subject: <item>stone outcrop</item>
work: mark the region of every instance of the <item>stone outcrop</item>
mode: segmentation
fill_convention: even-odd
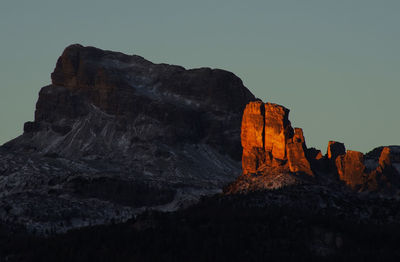
[[[336,141],[330,141],[328,142],[327,151],[324,160],[324,169],[323,171],[330,173],[338,173],[336,161],[339,156],[342,156],[346,154],[346,149],[344,144]]]
[[[345,154],[340,156],[336,158],[336,164],[337,170],[339,177],[339,179],[343,181],[352,188],[355,189],[362,186],[365,182],[366,178],[366,173],[365,175],[366,168],[364,164],[364,157],[361,152],[348,150]]]
[[[384,147],[381,152],[378,163],[378,167],[374,170],[372,170],[369,176],[368,183],[367,185],[369,190],[378,190],[384,188],[388,189],[392,191],[394,190],[396,185],[400,184],[400,173],[398,169],[394,166],[397,160],[395,155],[390,147]]]
[[[265,132],[264,134],[265,113],[264,104],[259,101],[248,103],[245,109],[243,114],[241,132],[241,142],[243,149],[242,159],[243,173],[256,173],[258,168],[262,165],[265,161],[266,156],[264,148],[265,138],[264,139]]]
[[[305,140],[304,138],[302,129],[298,128],[294,128],[294,135],[291,139],[287,144],[287,155],[289,168],[291,172],[296,173],[301,173],[306,174],[312,176],[313,174],[311,168],[310,163],[305,154],[306,150]]]
[[[239,192],[248,190],[269,189],[277,188],[287,185],[302,183],[303,176],[296,178],[292,174],[301,174],[313,177],[318,174],[317,179],[328,181],[341,181],[349,187],[357,191],[373,191],[391,189],[393,184],[400,185],[400,176],[392,161],[398,162],[398,154],[393,154],[390,146],[369,153],[367,159],[362,152],[346,150],[345,144],[335,141],[329,141],[326,156],[322,155],[321,151],[314,148],[307,149],[302,128],[292,128],[289,118],[289,110],[280,105],[258,101],[248,103],[244,111],[242,120],[241,139],[243,149],[242,160],[242,175],[239,180],[229,187],[229,192]],[[377,160],[369,159],[373,156]],[[396,152],[400,152],[396,147]]]
[[[345,145],[342,143],[334,141],[329,141],[327,149],[327,153],[326,155],[329,160],[335,161],[338,156],[343,155],[346,153]]]
[[[321,172],[326,172],[326,162],[324,157],[322,154],[321,150],[319,150],[315,148],[308,148],[306,152],[306,157],[309,161],[312,169],[315,174],[316,171]]]
[[[243,150],[242,162],[243,174],[250,174],[270,172],[269,168],[274,168],[278,167],[282,168],[286,167],[289,172],[313,175],[310,164],[306,155],[307,150],[302,129],[298,128],[293,129],[289,120],[289,110],[282,106],[271,103],[264,103],[260,101],[255,101],[248,104],[243,112],[241,137]]]
[[[293,135],[293,130],[290,122],[288,119],[289,114],[289,110],[282,106],[275,104],[269,103],[265,103],[265,127],[264,125],[265,133],[265,151],[269,153],[272,158],[276,160],[285,160],[287,155],[286,154],[286,146],[288,141]]]
[[[392,165],[392,159],[393,157],[391,153],[391,149],[388,147],[384,147],[379,158],[379,167],[383,170],[391,167]]]
[[[347,150],[346,154],[338,156],[336,159],[336,166],[339,179],[343,181],[353,189],[361,191],[379,191],[386,190],[393,191],[394,185],[398,185],[400,181],[400,175],[398,171],[394,166],[392,162],[394,157],[391,151],[390,147],[384,147],[381,151],[379,158],[375,165],[366,166],[365,156],[360,152]],[[367,160],[371,163],[371,158]]]

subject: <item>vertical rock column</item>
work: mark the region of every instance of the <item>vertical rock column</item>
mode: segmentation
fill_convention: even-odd
[[[311,169],[310,163],[306,157],[305,153],[306,149],[305,141],[302,129],[300,128],[294,128],[294,134],[291,140],[287,144],[287,155],[289,168],[291,172],[296,173],[303,173],[308,175],[313,176],[313,173]]]
[[[304,173],[309,175],[313,175],[305,153],[306,149],[303,133],[299,127],[294,131],[288,118],[289,114],[289,110],[282,106],[270,103],[262,103],[260,100],[255,102],[250,102],[245,108],[242,121],[241,138],[243,149],[242,162],[243,174],[252,174],[257,173],[261,166],[268,167],[276,167],[278,166],[287,168],[289,172],[298,173]]]
[[[286,144],[288,139],[292,136],[293,132],[290,122],[288,119],[289,111],[288,109],[282,106],[270,103],[266,103],[265,106],[265,151],[270,152],[273,158],[279,160],[286,160]]]
[[[361,152],[348,150],[345,155],[341,155],[336,158],[336,164],[337,170],[339,177],[339,179],[343,181],[353,189],[360,187],[365,183],[367,174],[365,173],[366,169],[364,162],[364,156]]]
[[[241,141],[243,149],[242,164],[243,174],[256,173],[257,169],[262,165],[265,159],[264,140],[264,121],[265,115],[264,104],[259,101],[251,102],[247,104],[243,114],[241,132]]]

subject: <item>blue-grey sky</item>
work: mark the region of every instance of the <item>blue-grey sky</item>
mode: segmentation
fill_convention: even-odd
[[[145,0],[141,1],[29,0],[0,0],[0,144],[21,134],[24,122],[33,120],[34,109],[40,88],[50,83],[50,74],[53,70],[57,59],[67,45],[75,43],[140,55],[151,61],[182,65],[187,68],[204,67],[221,68],[234,72],[255,95],[263,100],[281,104],[291,109],[290,118],[293,125],[303,128],[308,146],[318,147],[324,151],[329,140],[345,142],[347,148],[365,152],[379,145],[400,144],[400,0],[317,0],[209,1]]]

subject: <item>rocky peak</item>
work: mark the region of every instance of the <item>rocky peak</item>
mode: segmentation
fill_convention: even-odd
[[[85,47],[75,44],[66,48],[58,60],[54,71],[51,75],[53,85],[65,87],[71,91],[79,92],[89,98],[94,104],[110,113],[119,114],[135,111],[135,107],[132,103],[138,102],[133,98],[137,96],[153,100],[157,97],[164,100],[183,105],[190,103],[194,106],[212,108],[219,110],[228,110],[236,112],[242,112],[243,108],[249,101],[254,100],[254,96],[244,87],[242,81],[232,73],[224,70],[205,68],[186,70],[180,66],[164,64],[155,64],[137,55],[128,55],[118,52],[106,51],[92,47]]]
[[[35,121],[25,124],[26,135],[24,139],[34,137],[33,141],[25,142],[45,153],[58,150],[57,154],[75,156],[98,154],[98,147],[108,150],[99,150],[103,154],[125,152],[131,141],[159,141],[172,144],[203,143],[210,145],[222,153],[227,154],[237,160],[241,159],[240,134],[242,111],[248,102],[255,99],[253,95],[233,73],[218,69],[203,68],[187,70],[180,66],[153,63],[137,55],[127,55],[122,53],[102,50],[94,47],[86,47],[76,44],[67,47],[59,58],[52,74],[52,84],[41,89],[36,107]],[[74,126],[85,118],[98,122],[107,119],[107,123],[92,123],[79,131],[87,135],[74,136]],[[35,133],[50,130],[62,137],[53,140],[43,141]],[[119,142],[109,146],[110,141],[121,141],[121,136],[126,143]],[[83,140],[65,141],[74,137]],[[102,116],[93,117],[93,111]],[[83,143],[88,145],[81,149]],[[92,143],[93,138],[98,141]],[[116,136],[111,139],[109,135]],[[59,150],[54,147],[64,148]],[[106,133],[105,128],[110,129]],[[83,141],[88,135],[87,141]]]
[[[372,172],[376,181],[375,184],[385,184],[386,186],[391,188],[395,185],[400,183],[400,172],[398,163],[396,157],[396,155],[391,147],[384,147],[379,158],[378,167]]]
[[[289,167],[290,171],[294,173],[301,173],[312,176],[314,175],[312,171],[310,163],[306,156],[307,149],[302,129],[300,128],[295,128],[293,137],[291,139],[287,144],[287,155]]]
[[[243,150],[242,164],[243,170],[243,174],[253,174],[258,172],[265,173],[268,168],[279,167],[286,168],[289,172],[298,173],[304,173],[309,175],[313,175],[309,162],[306,157],[306,147],[302,129],[298,128],[293,129],[289,120],[289,110],[282,106],[271,103],[264,103],[260,101],[250,102],[246,107],[243,114],[242,122],[241,135]]]
[[[338,156],[343,155],[346,153],[345,145],[342,143],[334,141],[329,141],[326,155],[329,160],[331,160],[335,161]]]
[[[371,162],[372,159],[366,159],[364,155],[360,152],[347,150],[347,153],[336,158],[336,167],[339,179],[343,181],[353,189],[363,191],[367,190],[370,191],[388,191],[394,192],[395,188],[400,184],[400,174],[392,162],[393,158],[390,147],[384,147],[381,152],[377,165],[371,165],[371,163],[367,166],[366,161]]]
[[[333,173],[338,173],[337,167],[336,160],[338,157],[346,154],[346,149],[344,144],[336,141],[329,141],[328,144],[326,154],[324,158],[324,165],[323,170],[324,172]]]
[[[354,189],[357,187],[361,187],[365,181],[365,170],[366,168],[364,164],[364,156],[361,152],[348,150],[345,154],[340,156],[336,158],[336,166],[340,181],[341,180]]]
[[[391,149],[388,147],[384,147],[379,158],[379,166],[383,168],[383,169],[392,165],[392,161],[393,155],[391,153]]]

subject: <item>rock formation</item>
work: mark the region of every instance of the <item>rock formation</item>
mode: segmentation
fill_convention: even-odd
[[[242,160],[243,174],[251,174],[268,172],[268,168],[281,167],[286,167],[289,172],[296,173],[300,173],[309,175],[313,175],[308,159],[306,157],[306,147],[302,129],[298,128],[293,129],[288,118],[289,114],[289,110],[282,106],[270,103],[264,103],[260,101],[250,102],[246,107],[243,114],[241,138],[242,139],[243,155]]]
[[[286,160],[287,158],[286,146],[288,141],[293,137],[293,130],[290,122],[288,119],[289,114],[289,110],[282,106],[270,103],[265,103],[265,121],[264,130],[265,144],[264,148],[267,153],[271,158],[271,160]]]
[[[399,185],[400,179],[400,174],[393,163],[394,155],[391,151],[390,147],[384,147],[381,151],[378,161],[374,161],[373,159],[369,159],[365,160],[365,156],[360,152],[348,150],[345,154],[336,158],[336,167],[339,179],[343,181],[353,189],[361,191],[392,191]],[[368,167],[365,163],[368,162]]]
[[[173,210],[193,202],[201,196],[219,192],[224,185],[234,180],[241,173],[240,162],[242,151],[240,144],[240,128],[243,110],[247,103],[256,99],[239,78],[232,73],[217,69],[203,68],[187,70],[179,66],[164,64],[155,64],[141,57],[76,45],[68,46],[59,59],[51,76],[52,84],[42,88],[36,105],[35,120],[24,125],[24,134],[9,142],[0,148],[0,220],[12,220],[39,232],[49,230],[60,231],[89,224],[98,224],[127,219],[144,208],[155,208],[163,210]],[[12,208],[10,212],[1,212],[4,206]],[[30,206],[37,206],[31,213]]]
[[[306,147],[302,129],[298,128],[294,128],[294,135],[291,139],[287,144],[287,155],[289,167],[290,171],[294,173],[301,173],[306,174],[312,176],[313,174],[311,168],[310,163],[306,156],[307,149]]]
[[[312,178],[314,175],[307,155],[313,155],[307,149],[302,129],[298,128],[293,129],[289,120],[289,109],[277,104],[255,101],[247,104],[243,114],[241,132],[241,140],[243,149],[242,160],[242,175],[232,184],[225,188],[226,193],[248,192],[249,191],[280,188],[286,185],[293,185],[302,182],[301,174]],[[319,153],[313,156],[315,161],[319,160]]]
[[[392,168],[393,156],[391,153],[391,149],[388,147],[384,147],[379,158],[379,168],[382,170],[386,170],[384,169],[391,168],[391,166]]]
[[[393,151],[392,147],[384,147],[381,152],[376,169],[371,171],[368,177],[367,183],[366,187],[371,191],[374,191],[384,189],[395,192],[397,186],[400,182],[400,172],[398,163],[398,159]]]
[[[400,186],[400,176],[392,160],[399,162],[400,157],[394,155],[389,147],[383,148],[378,152],[369,153],[367,160],[361,152],[346,150],[344,144],[336,141],[329,141],[326,156],[322,155],[320,150],[306,147],[304,136],[301,128],[293,128],[288,118],[289,110],[282,106],[270,103],[264,103],[260,101],[256,101],[248,103],[243,113],[241,133],[241,140],[243,149],[242,160],[242,176],[235,182],[226,188],[225,192],[229,193],[244,192],[255,190],[272,189],[302,183],[306,177],[315,178],[314,183],[331,183],[337,181],[341,181],[350,188],[357,191],[384,191],[388,189],[393,190],[393,185]],[[372,154],[376,159],[371,159]],[[300,174],[305,176],[295,176]],[[400,169],[400,163],[397,168]]]
[[[326,160],[322,154],[321,150],[319,150],[315,148],[308,148],[306,152],[306,157],[309,161],[312,169],[314,173],[319,172],[327,172],[326,167],[327,169]]]
[[[53,83],[40,89],[34,121],[25,123],[23,134],[0,148],[0,221],[11,221],[37,233],[58,232],[82,226],[123,221],[146,209],[175,210],[196,201],[202,196],[216,193],[243,173],[227,192],[235,192],[272,189],[306,182],[328,184],[326,177],[333,174],[337,186],[339,180],[357,190],[396,189],[399,184],[400,147],[377,148],[365,156],[359,152],[347,151],[342,143],[329,142],[326,156],[322,157],[321,150],[307,148],[302,129],[291,127],[288,109],[282,106],[257,100],[235,75],[224,70],[205,68],[187,70],[183,67],[165,64],[155,64],[141,57],[76,45],[65,48],[51,76]]]
[[[341,155],[335,159],[336,163],[337,170],[339,177],[339,179],[343,181],[352,188],[355,189],[362,186],[365,182],[366,178],[365,170],[366,168],[364,164],[364,157],[361,152],[353,151],[348,150],[345,155]]]
[[[266,156],[264,147],[265,141],[265,130],[264,132],[265,124],[265,111],[264,104],[259,101],[248,103],[245,109],[243,114],[241,132],[241,142],[243,149],[242,160],[243,174],[252,173],[256,173],[258,168],[265,162]]]
[[[334,162],[335,162],[337,157],[346,153],[345,145],[342,143],[334,141],[329,141],[326,154],[328,159]]]

